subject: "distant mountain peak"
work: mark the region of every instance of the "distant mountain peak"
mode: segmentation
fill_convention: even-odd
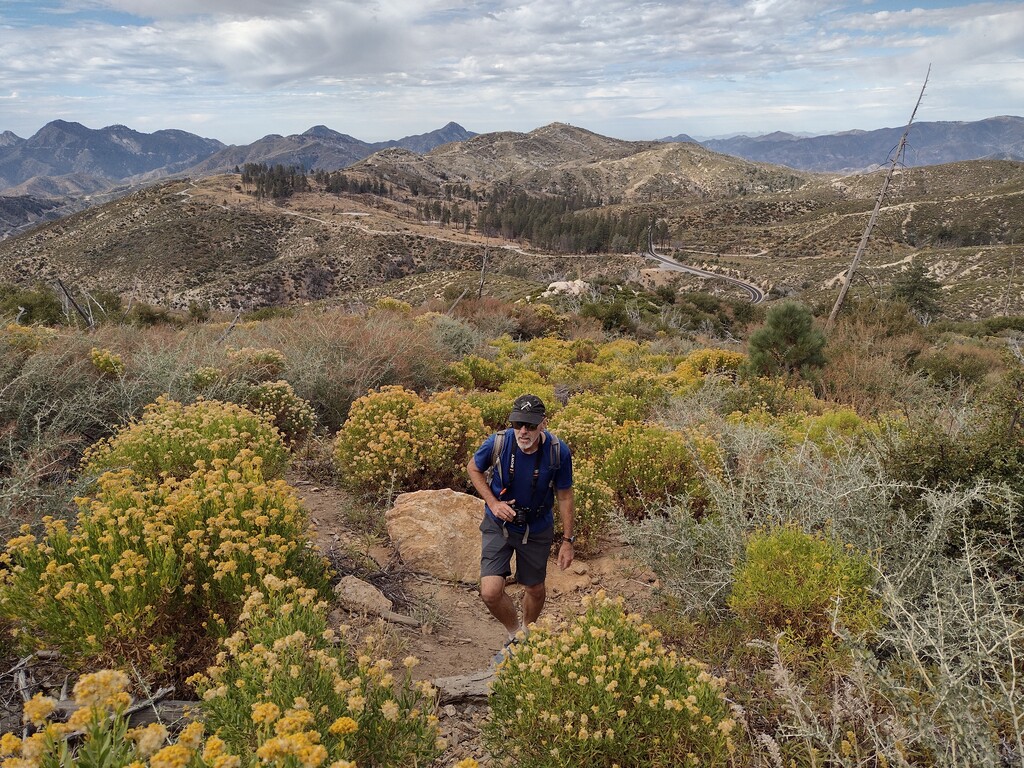
[[[350,143],[365,143],[349,135],[340,133],[321,124],[312,127],[301,134],[302,137],[311,138],[328,141]]]

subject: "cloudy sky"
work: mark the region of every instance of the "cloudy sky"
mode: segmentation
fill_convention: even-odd
[[[242,145],[270,133],[299,133],[318,123],[370,142],[427,132],[454,120],[471,131],[529,130],[558,120],[621,139],[650,139],[683,133],[698,137],[780,130],[813,133],[905,125],[930,64],[931,77],[917,120],[974,120],[1002,114],[1024,115],[1024,4],[1020,0],[896,2],[892,0],[718,0],[655,2],[636,0],[35,0],[0,0],[0,128],[27,138],[52,119],[74,120],[94,129],[118,123],[146,132],[173,127]]]

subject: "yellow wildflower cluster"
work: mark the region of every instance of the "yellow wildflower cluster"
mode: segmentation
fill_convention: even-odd
[[[537,626],[501,664],[490,695],[491,713],[484,730],[485,742],[494,749],[517,754],[521,762],[542,765],[557,748],[560,764],[655,764],[659,765],[724,764],[733,747],[730,734],[734,727],[723,693],[725,681],[710,674],[702,663],[680,657],[663,646],[657,632],[638,615],[625,613],[621,599],[611,600],[602,592],[584,601],[585,613],[573,621]]]
[[[175,661],[166,654],[179,645],[174,637],[218,631],[217,615],[229,620],[239,609],[250,587],[268,574],[286,578],[298,573],[318,588],[326,589],[325,565],[308,545],[308,521],[293,490],[282,481],[263,479],[261,458],[244,449],[231,461],[216,458],[209,469],[202,462],[189,478],[179,481],[171,478],[142,485],[130,471],[102,474],[91,497],[79,499],[80,511],[73,530],[64,522],[47,519],[44,539],[38,542],[28,533],[9,542],[0,576],[0,612],[17,621],[27,642],[60,648],[73,657],[103,657],[146,660],[155,672]]]
[[[479,411],[455,392],[441,392],[425,402],[412,392],[399,387],[386,387],[358,399],[352,406],[348,419],[338,434],[334,454],[344,481],[349,487],[378,494],[399,490],[443,487],[463,478],[465,463],[485,434]]]
[[[39,350],[47,343],[57,338],[57,330],[43,326],[25,326],[9,322],[4,328],[0,340],[8,348],[24,353],[31,353]]]
[[[284,380],[256,384],[244,393],[244,405],[254,411],[266,417],[279,431],[289,445],[293,445],[302,441],[312,432],[316,422],[316,417],[311,405],[295,393],[290,383]]]
[[[191,722],[182,730],[176,743],[168,744],[168,729],[160,723],[129,730],[126,711],[131,700],[127,691],[128,677],[119,670],[104,669],[80,677],[73,690],[76,708],[66,722],[45,722],[57,702],[38,695],[25,706],[25,719],[39,730],[23,740],[9,733],[0,737],[0,764],[5,768],[44,768],[63,765],[94,765],[98,768],[145,768],[147,760],[149,768],[185,768],[193,762],[203,744],[204,726],[198,722]],[[237,758],[233,761],[206,761],[208,768],[240,768]]]
[[[125,364],[121,356],[107,349],[94,347],[90,351],[90,358],[95,369],[102,375],[117,377],[124,373],[125,368]]]
[[[141,478],[158,478],[167,475],[183,479],[192,473],[198,460],[211,461],[216,458],[230,458],[247,448],[263,459],[263,474],[268,477],[282,476],[288,462],[287,450],[278,431],[259,416],[240,406],[230,403],[201,400],[191,405],[185,405],[162,396],[145,409],[142,417],[110,438],[99,442],[87,451],[83,459],[83,470],[93,476],[110,469],[130,468]]]

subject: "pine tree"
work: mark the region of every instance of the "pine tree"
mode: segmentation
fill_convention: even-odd
[[[824,334],[815,327],[812,312],[802,304],[792,301],[785,301],[768,310],[765,325],[750,336],[748,350],[750,361],[755,370],[764,374],[785,374],[805,371],[809,368],[823,365],[825,361],[823,351],[826,341]]]
[[[940,303],[941,283],[930,276],[922,259],[916,257],[911,263],[907,270],[898,275],[892,286],[892,297],[904,301],[914,313],[920,317],[932,318],[942,313],[942,308]]]

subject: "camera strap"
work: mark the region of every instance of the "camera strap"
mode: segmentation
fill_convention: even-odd
[[[541,451],[543,447],[543,438],[535,452],[535,456],[531,482],[530,495],[530,505],[526,514],[526,529],[523,539],[524,544],[528,542],[530,516],[535,513],[534,505],[537,485],[538,485],[541,462]],[[519,449],[517,444],[513,442],[509,467],[509,471],[508,488],[513,489],[514,485],[516,458]],[[505,533],[507,538],[507,529]]]

